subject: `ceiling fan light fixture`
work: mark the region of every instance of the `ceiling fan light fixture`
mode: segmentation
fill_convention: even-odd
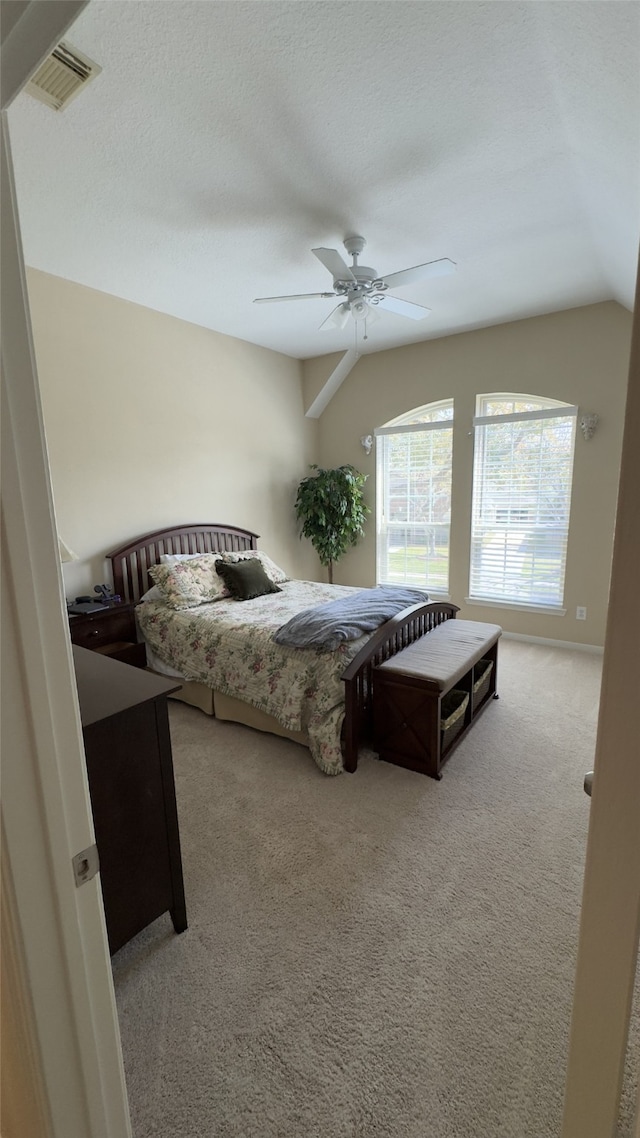
[[[340,329],[344,328],[349,318],[349,307],[346,302],[339,305],[334,311],[332,315],[332,324]]]
[[[338,305],[320,325],[318,330],[332,330],[336,328],[340,329],[344,328],[349,319],[350,312],[348,303],[345,302]]]
[[[356,322],[372,321],[379,318],[379,313],[368,297],[361,297],[352,301],[348,307],[351,315]]]

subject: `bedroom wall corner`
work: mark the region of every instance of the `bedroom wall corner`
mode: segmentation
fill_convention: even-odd
[[[314,579],[320,574],[314,551],[298,537],[293,505],[299,480],[318,457],[319,425],[304,416],[301,362],[273,352],[31,268],[27,276],[37,362],[59,533],[81,560],[63,566],[67,597],[91,590],[93,584],[109,579],[104,554],[130,537],[185,521],[234,523],[260,533],[260,545],[293,576]]]

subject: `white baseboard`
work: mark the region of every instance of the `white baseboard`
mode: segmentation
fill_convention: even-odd
[[[572,649],[597,654],[602,654],[604,650],[602,646],[545,638],[522,634],[503,631],[502,636],[503,638],[560,648]]]

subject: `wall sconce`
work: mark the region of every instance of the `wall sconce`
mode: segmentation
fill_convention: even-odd
[[[368,455],[370,454],[373,446],[373,436],[370,434],[361,437],[360,442],[366,453]]]
[[[599,416],[594,413],[589,414],[582,414],[579,420],[579,425],[585,439],[588,440],[592,438],[599,420]]]

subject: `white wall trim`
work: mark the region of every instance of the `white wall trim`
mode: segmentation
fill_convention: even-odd
[[[350,348],[344,354],[342,358],[328,378],[308,409],[305,413],[306,417],[316,419],[320,417],[335,393],[342,384],[360,358],[359,352],[354,348]]]
[[[602,646],[540,637],[512,632],[503,631],[502,638],[544,645],[559,648],[572,649],[595,654],[603,654],[604,650]]]

